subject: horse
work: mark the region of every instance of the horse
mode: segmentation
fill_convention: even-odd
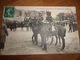
[[[45,38],[47,37],[48,33],[46,32],[49,32],[50,26],[50,24],[48,23],[42,23],[42,22],[38,24],[37,22],[32,22],[29,24],[32,29],[33,34],[32,38],[32,42],[37,45],[38,43],[38,34],[40,34],[42,41],[41,39],[42,43],[41,41],[41,46],[44,46],[42,47],[46,49],[47,48],[46,45],[46,39]]]
[[[41,38],[41,48],[42,46],[43,50],[47,50],[47,46],[46,41],[49,35],[50,36],[55,36],[56,38],[56,43],[57,45],[57,41],[61,39],[60,38],[62,39],[62,45],[63,43],[61,50],[63,50],[65,46],[65,40],[63,35],[65,35],[64,30],[66,30],[60,27],[59,29],[59,26],[55,25],[55,27],[58,29],[55,31],[51,31],[52,25],[49,23],[45,23],[41,22],[39,25],[38,23],[33,21],[34,22],[29,22],[29,24],[32,29],[33,34],[32,38],[32,42],[37,45],[38,43],[38,34],[40,34]],[[52,40],[51,43],[53,40],[52,38]],[[63,30],[63,31],[62,32],[62,30]]]
[[[65,39],[64,38],[66,34],[66,28],[64,28],[64,26],[56,24],[54,25],[53,25],[55,30],[54,31],[50,30],[46,32],[48,33],[45,32],[46,36],[46,39],[48,39],[48,37],[52,37],[51,39],[50,46],[52,44],[54,39],[53,39],[53,35],[56,39],[56,41],[55,45],[57,45],[58,44],[58,40],[60,45],[62,45],[60,49],[63,50],[65,47]],[[50,28],[52,27],[51,25]],[[62,44],[61,42],[62,40]],[[45,27],[45,26],[44,25],[44,27]],[[49,26],[48,25],[48,27],[49,27]]]
[[[37,22],[31,22],[29,25],[32,30],[33,34],[32,38],[32,42],[37,45],[38,43],[38,35],[40,32],[40,28],[42,27],[38,24],[35,23]]]
[[[61,42],[62,40],[62,45],[61,49],[62,51],[65,47],[65,41],[64,37],[66,36],[66,27],[65,29],[63,24],[55,24],[56,30],[57,30],[58,40],[56,40],[56,44],[57,44],[59,39],[59,43],[61,46]],[[61,41],[60,42],[60,40],[61,40]]]

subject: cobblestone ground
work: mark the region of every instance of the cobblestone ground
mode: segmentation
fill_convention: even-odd
[[[15,55],[16,54],[21,55],[25,54],[23,55],[32,54],[56,54],[71,53],[80,53],[79,45],[78,32],[79,31],[71,32],[73,33],[70,32],[69,34],[68,30],[65,38],[65,40],[66,44],[65,42],[66,45],[64,50],[62,52],[59,48],[58,49],[59,45],[56,46],[54,45],[55,41],[55,37],[54,40],[53,44],[49,46],[49,44],[50,40],[47,41],[48,50],[47,51],[41,50],[43,49],[39,46],[40,44],[38,46],[33,44],[31,38],[32,34],[33,34],[31,30],[28,31],[27,32],[25,27],[23,30],[21,28],[17,28],[17,30],[16,31],[12,31],[8,30],[9,32],[9,36],[7,37],[5,47],[3,51],[2,52],[3,55]],[[40,43],[40,40],[39,41]]]

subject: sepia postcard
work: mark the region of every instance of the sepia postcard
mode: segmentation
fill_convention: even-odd
[[[80,44],[77,26],[77,22],[76,7],[74,6],[5,6],[4,8],[3,15],[2,28],[0,44],[0,55],[24,55],[41,54],[63,54],[76,53],[80,53],[80,48],[79,44]]]

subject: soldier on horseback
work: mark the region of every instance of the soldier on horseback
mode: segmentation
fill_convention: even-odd
[[[47,11],[46,13],[47,17],[46,16],[46,21],[50,23],[53,22],[53,19],[51,15],[51,12]]]

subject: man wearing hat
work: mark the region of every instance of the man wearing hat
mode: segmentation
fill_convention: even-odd
[[[47,11],[46,14],[47,14],[46,21],[50,23],[53,22],[52,15],[51,17],[51,12]]]

